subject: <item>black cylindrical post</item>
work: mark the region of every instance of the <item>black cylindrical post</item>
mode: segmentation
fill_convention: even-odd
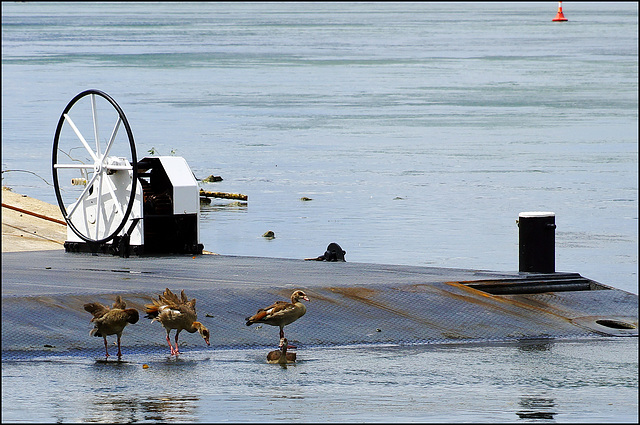
[[[555,213],[551,212],[520,212],[518,222],[519,230],[519,272],[555,273]]]

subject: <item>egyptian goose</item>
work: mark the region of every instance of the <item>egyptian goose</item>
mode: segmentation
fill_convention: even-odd
[[[284,339],[284,334],[283,327],[295,321],[301,317],[306,313],[306,306],[300,302],[300,298],[309,302],[309,299],[304,292],[300,290],[295,290],[291,296],[291,303],[283,301],[277,301],[273,304],[267,307],[259,309],[257,313],[252,316],[246,318],[246,325],[249,326],[255,323],[262,323],[280,327],[280,339]]]
[[[287,339],[283,338],[280,343],[280,350],[275,350],[268,353],[267,358],[267,362],[273,364],[281,364],[296,363],[296,352],[287,352],[288,348],[295,348],[294,346],[290,346]]]
[[[107,341],[107,336],[117,334],[118,358],[122,358],[121,347],[121,336],[123,331],[127,324],[135,324],[139,319],[139,314],[137,310],[132,308],[127,309],[126,304],[118,294],[112,308],[105,306],[98,302],[84,304],[83,308],[94,316],[90,321],[94,323],[94,327],[89,334],[98,337],[103,337],[105,347],[106,357],[109,357]]]
[[[145,305],[147,318],[160,322],[166,330],[166,338],[171,350],[171,355],[179,355],[178,338],[181,331],[184,330],[190,333],[195,333],[197,330],[203,338],[207,345],[210,345],[209,338],[210,334],[208,329],[201,323],[197,321],[197,314],[195,308],[196,299],[188,300],[183,290],[182,290],[180,299],[166,287],[163,294],[158,296],[158,300],[152,299],[152,304]],[[175,341],[175,349],[172,345],[170,339],[170,331],[176,328]]]

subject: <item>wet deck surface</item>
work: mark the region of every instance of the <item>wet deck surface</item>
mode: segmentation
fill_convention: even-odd
[[[59,352],[77,349],[100,349],[100,340],[89,337],[91,315],[82,309],[83,303],[97,301],[111,305],[116,294],[121,294],[130,307],[140,309],[167,287],[174,291],[184,290],[189,298],[197,298],[198,317],[212,332],[211,347],[232,348],[272,346],[278,343],[278,329],[267,325],[246,327],[243,319],[276,300],[287,300],[294,289],[304,289],[310,298],[305,316],[285,328],[286,337],[299,346],[374,344],[453,343],[567,338],[574,339],[638,335],[638,296],[591,281],[575,273],[529,274],[426,267],[353,263],[333,263],[284,259],[209,255],[120,258],[108,255],[73,254],[60,251],[3,253],[2,313],[3,359],[17,352],[40,350]],[[164,329],[141,316],[140,322],[125,329],[123,343],[129,351],[155,350],[166,344]],[[198,335],[182,333],[179,341],[187,347],[205,345]]]

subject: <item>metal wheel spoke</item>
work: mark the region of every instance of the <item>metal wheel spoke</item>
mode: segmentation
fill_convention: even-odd
[[[96,155],[90,147],[87,142],[74,123],[68,114],[64,115],[66,121],[68,121],[73,130],[88,152],[96,163],[100,160],[96,157]]]
[[[107,187],[112,197],[112,199],[117,208],[119,213],[124,217],[124,213],[120,204],[116,196],[114,189],[110,180],[106,178],[107,186]]]
[[[80,164],[56,164],[55,163],[54,168],[59,169],[87,169],[94,169],[94,165]]]
[[[71,217],[80,204],[82,199],[84,199],[85,196],[88,192],[97,178],[100,174],[99,173],[95,173],[94,175],[85,187],[85,188],[74,205],[70,212],[68,212],[67,217]]]
[[[95,235],[96,239],[99,239],[98,235],[100,227],[100,212],[103,210],[102,205],[102,189],[103,177],[103,173],[99,173],[99,178],[97,198],[96,207],[96,212]]]
[[[104,153],[103,158],[105,158],[108,156],[117,134],[117,132],[122,121],[122,120],[119,116],[112,131],[111,135]]]
[[[96,152],[98,157],[100,157],[100,147],[99,138],[98,121],[96,105],[96,101],[95,94],[91,94],[91,100],[92,112],[94,128],[94,135],[96,147]]]

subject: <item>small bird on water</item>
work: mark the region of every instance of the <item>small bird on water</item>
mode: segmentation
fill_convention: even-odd
[[[198,332],[209,346],[210,331],[201,323],[197,321],[197,315],[195,307],[196,299],[189,300],[182,289],[180,299],[166,287],[163,294],[158,296],[157,300],[152,298],[152,304],[145,305],[147,318],[160,322],[166,331],[166,338],[171,350],[171,355],[176,355],[180,354],[178,346],[178,338],[181,331],[184,330],[190,333]],[[172,329],[176,329],[175,340],[175,348],[171,345],[170,334]]]
[[[267,307],[259,309],[255,315],[246,318],[246,325],[250,326],[255,323],[262,323],[274,326],[278,326],[280,330],[280,339],[284,339],[284,334],[283,327],[292,323],[301,317],[306,313],[306,307],[300,300],[310,301],[306,294],[300,290],[295,290],[291,296],[291,302],[281,301],[277,301],[273,304]]]
[[[273,364],[282,364],[295,363],[297,357],[295,352],[288,352],[287,350],[290,348],[296,348],[288,344],[288,340],[285,338],[283,338],[280,343],[280,349],[269,352],[267,356],[267,362]]]
[[[84,304],[84,309],[93,315],[93,319],[90,321],[94,323],[94,327],[89,334],[98,337],[103,337],[104,341],[106,357],[110,356],[108,352],[107,336],[117,334],[118,359],[122,358],[121,347],[121,336],[123,331],[127,324],[135,324],[139,319],[139,314],[137,310],[132,308],[127,309],[126,304],[118,294],[112,308],[105,306],[98,302]]]

